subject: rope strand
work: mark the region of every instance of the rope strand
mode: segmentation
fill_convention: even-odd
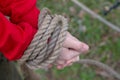
[[[44,9],[40,12],[42,13],[39,15],[38,27],[39,26],[38,30],[34,37],[34,38],[31,42],[31,43],[20,60],[18,61],[21,63],[26,63],[27,66],[33,69],[42,68],[47,68],[48,65],[54,62],[59,55],[60,50],[62,46],[62,44],[65,38],[67,30],[68,24],[68,22],[66,18],[60,15],[51,15],[49,10],[48,9]]]

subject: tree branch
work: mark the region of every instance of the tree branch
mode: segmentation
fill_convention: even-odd
[[[91,10],[83,4],[77,0],[71,0],[72,2],[76,4],[76,5],[80,7],[85,11],[96,18],[97,19],[111,28],[117,31],[118,32],[120,32],[120,28],[117,26],[111,23],[103,18],[102,17]]]

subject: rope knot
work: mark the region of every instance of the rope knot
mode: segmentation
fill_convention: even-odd
[[[65,38],[68,26],[68,22],[66,18],[60,15],[51,15],[49,10],[45,8],[45,9],[42,10],[40,16],[39,14],[38,25],[38,30],[30,44],[22,57],[19,61],[21,63],[26,63],[28,67],[33,68],[31,69],[41,68],[45,68],[50,64],[54,62],[59,55],[60,50],[62,46],[63,42]]]

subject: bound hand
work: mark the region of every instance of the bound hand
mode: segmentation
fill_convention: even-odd
[[[56,65],[58,69],[61,69],[67,66],[71,65],[75,62],[79,60],[79,55],[88,51],[89,48],[88,45],[80,41],[74,37],[68,32],[67,33],[66,38],[63,44],[63,46],[61,50],[60,56],[58,58],[56,62]]]

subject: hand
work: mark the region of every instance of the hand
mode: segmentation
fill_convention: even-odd
[[[70,34],[71,33],[67,32],[66,38],[63,44],[63,45],[60,55],[56,61],[56,65],[58,69],[61,69],[65,67],[73,64],[73,62],[79,61],[79,55],[88,51],[89,48],[88,45],[82,42],[81,42]]]

